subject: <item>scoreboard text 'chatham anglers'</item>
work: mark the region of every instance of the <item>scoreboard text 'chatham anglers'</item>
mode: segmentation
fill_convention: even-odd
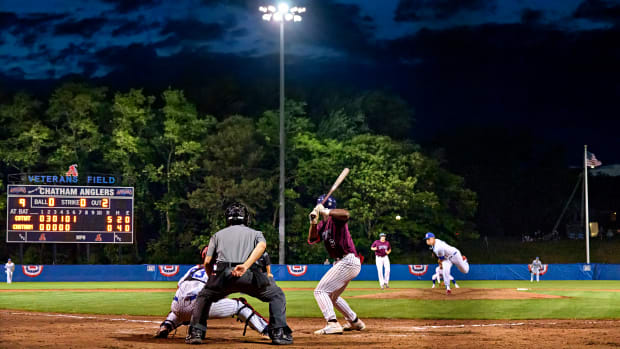
[[[7,242],[38,243],[133,243],[133,210],[134,188],[128,187],[61,186],[47,185],[8,185],[7,192]]]

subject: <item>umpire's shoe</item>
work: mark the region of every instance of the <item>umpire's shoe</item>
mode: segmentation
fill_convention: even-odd
[[[188,334],[185,341],[188,344],[202,344],[202,340],[204,339],[205,335],[205,331],[203,331],[197,328],[190,327],[188,331]]]
[[[268,332],[271,339],[273,345],[288,345],[293,344],[292,332],[288,326],[284,328],[270,328]]]

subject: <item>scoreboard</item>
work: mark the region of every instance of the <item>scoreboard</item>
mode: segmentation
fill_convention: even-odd
[[[8,185],[7,192],[7,242],[32,243],[109,243],[132,244],[134,221],[133,213],[134,201],[134,187],[68,186],[42,185]]]

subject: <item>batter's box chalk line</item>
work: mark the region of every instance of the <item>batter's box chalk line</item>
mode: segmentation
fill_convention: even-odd
[[[112,318],[89,316],[83,316],[64,314],[36,314],[32,313],[12,312],[11,315],[28,315],[33,316],[58,317],[62,318],[83,319],[99,320],[108,321],[119,321],[137,323],[152,323],[159,324],[161,321],[144,320],[140,320],[120,318]]]

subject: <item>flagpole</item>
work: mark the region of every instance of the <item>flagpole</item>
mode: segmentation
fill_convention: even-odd
[[[587,145],[584,145],[584,157],[583,161],[584,165],[584,180],[585,202],[585,232],[586,232],[585,236],[586,242],[586,260],[587,264],[590,264],[590,258],[589,235],[590,237],[589,228],[589,216],[588,193],[588,186],[587,163]]]

